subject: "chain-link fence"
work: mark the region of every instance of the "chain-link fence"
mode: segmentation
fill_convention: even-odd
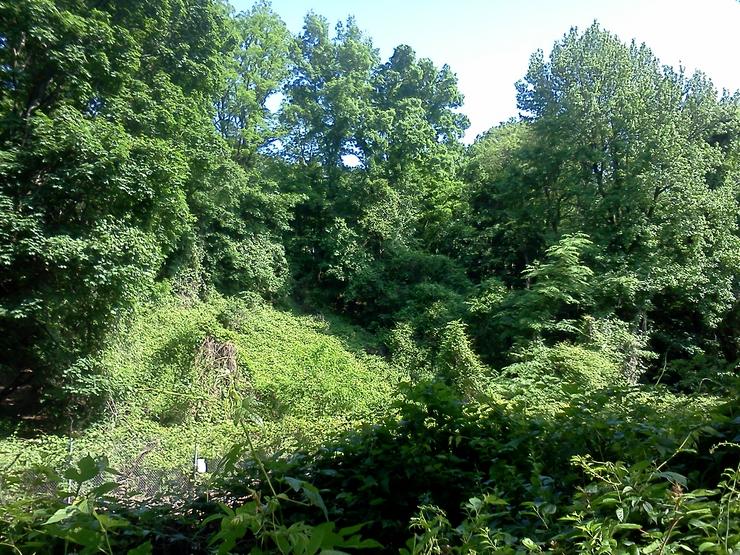
[[[174,507],[179,506],[194,498],[203,488],[204,483],[219,464],[219,459],[199,458],[195,447],[193,457],[183,462],[180,467],[162,468],[147,463],[147,455],[156,454],[157,446],[149,445],[135,456],[126,458],[119,453],[111,453],[109,459],[116,461],[115,470],[107,468],[105,463],[100,459],[95,460],[101,469],[93,478],[85,481],[82,485],[82,494],[106,483],[113,483],[117,485],[108,495],[120,500],[131,503],[152,505],[163,504]],[[59,468],[54,468],[50,466],[38,465],[13,472],[9,467],[0,477],[0,503],[6,503],[17,497],[55,497],[73,492],[76,486],[73,480],[63,477],[67,468],[73,468],[75,459],[70,457],[72,464],[66,464]],[[74,450],[70,446],[70,454]]]

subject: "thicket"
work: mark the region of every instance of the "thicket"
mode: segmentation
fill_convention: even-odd
[[[298,452],[287,458],[259,458],[246,425],[240,439],[224,457],[204,488],[208,495],[179,507],[143,505],[135,495],[122,498],[107,460],[87,457],[64,474],[74,491],[61,487],[36,500],[23,498],[4,505],[0,516],[7,527],[1,540],[23,552],[51,552],[67,545],[85,552],[158,552],[343,553],[366,547],[370,552],[405,553],[734,553],[740,544],[740,500],[737,432],[740,416],[737,399],[724,400],[711,396],[690,398],[644,387],[611,387],[570,395],[570,405],[554,415],[540,404],[540,412],[520,401],[506,405],[485,396],[462,402],[457,391],[438,381],[407,388],[394,416],[330,442],[313,452]],[[245,424],[250,414],[249,404],[232,406],[237,423]],[[12,476],[3,485],[11,490],[23,477]],[[111,477],[109,482],[95,478],[100,475]]]
[[[536,51],[516,88],[520,116],[493,128],[467,147],[460,141],[468,124],[455,74],[401,45],[384,61],[352,17],[331,31],[327,20],[311,12],[295,37],[263,0],[239,15],[219,0],[169,0],[157,3],[74,0],[0,1],[0,388],[6,444],[24,449],[22,436],[54,431],[36,461],[57,487],[41,500],[17,495],[24,478],[8,465],[1,485],[12,492],[0,513],[0,547],[27,553],[79,548],[84,551],[211,549],[310,553],[366,547],[411,553],[534,552],[642,553],[731,552],[738,549],[738,361],[740,357],[740,95],[715,88],[707,76],[663,66],[646,45],[624,43],[597,24],[565,34],[548,55]],[[119,439],[107,425],[168,438],[171,456],[184,457],[186,439],[205,430],[214,457],[240,438],[199,500],[168,510],[138,507],[100,483],[110,461],[88,458],[64,472],[63,432],[71,420],[95,441]]]

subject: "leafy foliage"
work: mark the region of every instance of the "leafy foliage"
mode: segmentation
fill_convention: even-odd
[[[83,0],[0,0],[0,429],[0,547],[16,553],[211,552],[329,554],[359,551],[414,553],[733,553],[740,550],[738,448],[740,96],[717,92],[708,77],[663,66],[646,45],[625,44],[598,24],[566,33],[547,56],[536,51],[516,89],[521,116],[491,129],[468,148],[460,142],[467,123],[455,74],[401,44],[385,62],[353,17],[335,26],[311,12],[295,37],[266,0],[237,15],[219,0],[170,0],[153,4]],[[185,498],[152,500],[121,486],[133,459],[156,469],[197,467]]]

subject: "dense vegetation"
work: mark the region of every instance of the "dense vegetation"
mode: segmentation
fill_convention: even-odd
[[[104,552],[397,553],[740,553],[740,93],[718,92],[707,76],[663,66],[645,45],[627,44],[597,25],[565,34],[548,55],[536,51],[516,89],[520,117],[494,127],[467,147],[461,140],[468,124],[455,74],[400,44],[385,61],[352,18],[335,26],[312,12],[294,37],[266,1],[239,15],[219,0],[128,2],[77,0],[0,0],[0,461],[0,549],[11,553]],[[192,468],[194,454],[218,462],[191,480],[189,494],[142,496],[121,482],[133,459],[159,469]]]

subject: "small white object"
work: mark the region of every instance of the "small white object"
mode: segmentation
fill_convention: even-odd
[[[197,458],[196,461],[196,471],[199,473],[205,473],[207,472],[207,468],[206,461],[204,458]]]

